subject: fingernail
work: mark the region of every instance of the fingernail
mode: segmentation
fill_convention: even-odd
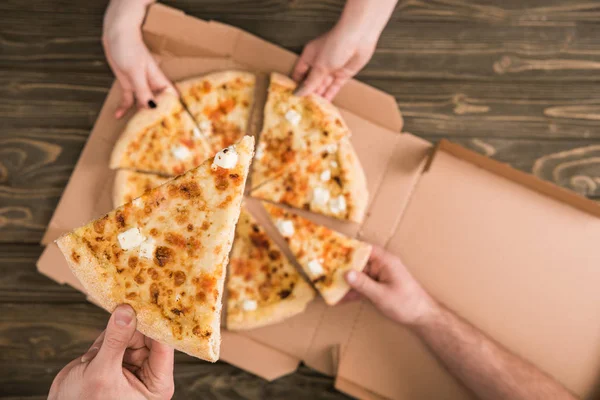
[[[349,271],[346,276],[348,283],[353,283],[355,282],[357,278],[357,274],[356,271]]]
[[[93,347],[89,349],[87,353],[82,356],[81,361],[83,363],[84,363],[90,360],[95,353],[99,351],[99,347]]]
[[[129,307],[120,307],[115,310],[115,323],[120,326],[128,326],[131,322],[133,318],[133,312],[131,308]]]
[[[149,100],[148,102],[148,106],[153,109],[154,109],[158,106],[156,104],[153,100]]]

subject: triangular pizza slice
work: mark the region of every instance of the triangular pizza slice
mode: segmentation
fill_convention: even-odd
[[[338,145],[330,145],[332,152],[324,151],[316,157],[306,157],[298,160],[292,171],[265,183],[251,192],[251,196],[276,203],[280,203],[344,220],[348,220],[361,223],[364,217],[368,200],[368,191],[364,173],[349,139],[343,138]]]
[[[371,252],[371,245],[346,236],[332,230],[286,210],[268,203],[263,203],[265,208],[282,235],[286,240],[291,251],[327,304],[333,305],[340,301],[350,289],[344,276],[347,271],[353,270],[362,271],[366,265]]]
[[[310,301],[315,297],[315,292],[272,240],[258,224],[248,211],[242,208],[239,221],[236,230],[234,243],[229,263],[227,283],[228,292],[227,307],[227,328],[231,330],[245,330],[276,323],[302,312]]]
[[[181,95],[183,102],[195,120],[200,132],[210,143],[213,152],[216,152],[236,142],[247,133],[251,111],[253,104],[256,79],[255,74],[239,71],[223,71],[182,81],[175,84]]]
[[[305,157],[316,157],[338,143],[342,138],[350,136],[350,132],[339,112],[331,103],[319,96],[313,94],[301,97],[293,95],[297,85],[291,78],[274,73],[271,76],[267,99],[264,110],[263,128],[261,132],[251,175],[251,184],[253,189],[272,179],[291,171],[296,164]]]
[[[214,362],[219,358],[221,300],[228,257],[239,215],[245,182],[253,151],[254,139],[246,136],[241,142],[222,151],[196,168],[154,189],[102,217],[59,238],[57,243],[74,273],[98,304],[110,311],[122,303],[130,304],[137,313],[138,330],[149,337],[166,343],[188,354]]]
[[[168,176],[175,176],[199,165],[205,160],[215,154],[211,149],[208,140],[202,135],[176,95],[169,92],[163,92],[156,99],[157,108],[153,109],[144,109],[139,111],[131,118],[114,147],[110,162],[110,169],[130,169],[155,173]]]

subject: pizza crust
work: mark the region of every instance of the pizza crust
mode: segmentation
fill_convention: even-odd
[[[280,322],[292,316],[303,312],[308,304],[314,299],[315,293],[311,286],[302,279],[296,283],[293,291],[288,300],[262,307],[259,308],[253,312],[242,312],[234,314],[227,313],[227,329],[234,331],[237,330],[248,330]]]
[[[113,195],[112,199],[113,203],[113,207],[118,207],[124,204],[124,200],[127,193],[127,185],[131,174],[129,170],[118,169],[115,175],[113,190]]]
[[[255,75],[249,72],[239,71],[224,71],[220,72],[216,72],[174,83],[176,87],[182,96],[185,96],[188,91],[202,82],[206,81],[210,82],[212,86],[218,86],[236,79],[241,78],[245,80],[250,80],[254,85],[255,79]]]
[[[349,292],[351,288],[345,280],[345,275],[348,271],[353,270],[360,272],[364,270],[371,254],[372,246],[366,243],[361,243],[360,246],[355,249],[349,268],[336,271],[333,284],[326,290],[320,292],[325,301],[329,305],[335,305]]]
[[[71,233],[63,236],[56,240],[56,243],[65,256],[75,251],[81,256],[79,265],[75,264],[69,256],[65,257],[71,270],[83,285],[88,295],[92,297],[97,303],[111,314],[118,305],[111,297],[111,285],[99,283],[104,279],[99,276],[98,272],[104,267],[92,253],[84,243],[79,240],[77,236]],[[137,324],[137,330],[146,336],[170,345],[192,356],[201,358],[215,363],[218,359],[221,338],[219,329],[220,311],[219,309],[213,324],[213,333],[208,341],[202,342],[190,337],[186,337],[182,339],[176,339],[171,333],[171,328],[164,318],[156,318],[154,313],[143,310],[136,310]],[[114,278],[109,274],[111,280]]]
[[[156,97],[156,103],[157,107],[154,109],[141,109],[133,116],[127,124],[125,129],[114,146],[109,164],[109,168],[114,169],[121,167],[121,160],[125,158],[127,149],[131,142],[135,140],[140,132],[147,128],[152,126],[157,123],[165,117],[179,111],[183,108],[177,96],[169,92],[163,92]]]
[[[340,165],[345,183],[344,191],[350,200],[347,204],[351,205],[349,212],[348,219],[359,224],[363,221],[366,211],[369,197],[366,179],[363,168],[358,159],[353,147],[348,138],[344,138],[340,141],[339,150],[339,157]]]

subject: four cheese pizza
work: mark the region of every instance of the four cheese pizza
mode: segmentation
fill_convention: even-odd
[[[145,173],[128,170],[118,170],[115,176],[115,180],[113,190],[113,205],[115,208],[129,202],[150,190],[167,182],[169,178],[150,173]]]
[[[317,157],[298,159],[291,172],[267,182],[251,192],[251,196],[277,203],[281,203],[345,220],[357,222],[362,222],[365,214],[368,198],[368,192],[363,171],[349,139],[343,138],[338,145],[332,144]]]
[[[121,136],[115,145],[111,156],[110,167],[114,169],[123,168],[149,172],[170,176],[178,175],[197,166],[206,159],[214,154],[211,150],[207,140],[196,127],[194,121],[184,108],[177,96],[168,92],[164,92],[156,98],[157,107],[153,109],[144,109],[137,112],[130,120]]]
[[[242,208],[236,232],[228,270],[227,286],[228,290],[227,309],[227,328],[233,330],[250,329],[281,321],[303,311],[307,305],[315,296],[315,292],[276,245],[248,212]]]
[[[344,278],[345,273],[351,270],[363,271],[371,252],[370,245],[348,237],[281,208],[267,203],[263,204],[275,224],[288,243],[290,249],[327,304],[333,305],[340,301],[350,289]]]
[[[247,133],[249,117],[254,98],[255,82],[255,75],[247,72],[231,71],[210,74],[199,78],[195,78],[176,83],[176,86],[181,94],[184,103],[196,121],[201,134],[208,139],[214,152],[226,147],[236,142]]]
[[[219,356],[221,299],[228,258],[241,205],[244,187],[253,151],[254,139],[246,136],[241,142],[222,151],[196,168],[163,185],[149,191],[133,201],[82,227],[58,239],[57,243],[75,274],[92,297],[109,312],[122,303],[130,304],[136,312],[138,322],[137,329],[145,335],[168,344],[191,355],[215,362]]]
[[[350,132],[338,111],[331,103],[316,94],[300,97],[293,94],[297,84],[289,78],[279,74],[273,73],[271,77],[267,100],[264,110],[264,120],[250,180],[252,188],[256,188],[270,180],[292,171],[298,162],[305,158],[316,158],[336,144],[343,138],[350,136]]]

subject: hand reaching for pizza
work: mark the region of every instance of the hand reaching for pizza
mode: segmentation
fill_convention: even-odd
[[[175,91],[172,84],[160,69],[143,42],[141,28],[147,5],[153,2],[149,0],[111,0],[104,18],[103,46],[109,64],[115,75],[122,90],[122,98],[119,106],[115,113],[116,118],[121,118],[134,103],[134,97],[139,108],[156,108],[154,95],[166,89]]]
[[[54,379],[49,394],[49,399],[103,398],[150,399],[170,399],[174,391],[173,372],[174,352],[172,348],[148,338],[136,331],[136,317],[133,309],[127,305],[121,305],[116,308],[109,321],[106,329],[96,340],[86,354],[65,366]]]
[[[355,75],[368,63],[374,52],[379,38],[393,10],[397,0],[348,0],[339,21],[333,29],[307,44],[294,68],[292,78],[301,84],[295,94],[302,96],[314,93],[331,101],[345,83]]]
[[[436,310],[438,306],[434,299],[429,295],[403,264],[399,258],[379,247],[373,246],[371,257],[363,272],[349,271],[346,275],[346,280],[353,290],[347,294],[345,299],[351,299],[363,296],[369,300],[387,317],[397,322],[409,325],[417,324],[421,319],[426,317]]]

